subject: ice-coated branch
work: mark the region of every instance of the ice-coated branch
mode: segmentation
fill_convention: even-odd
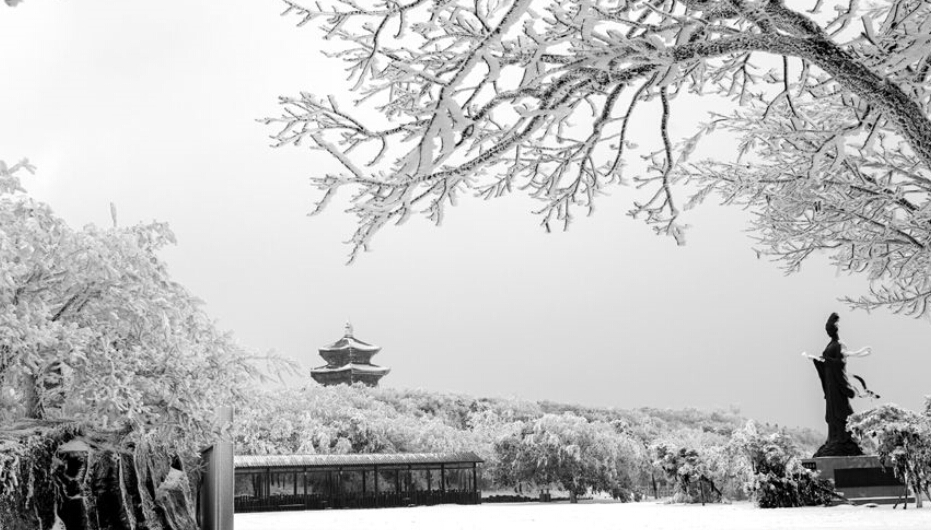
[[[813,252],[834,252],[839,267],[868,272],[873,281],[905,277],[927,260],[919,257],[928,248],[927,195],[931,187],[931,122],[928,118],[931,98],[931,4],[910,0],[819,2],[811,13],[836,12],[831,19],[796,10],[780,0],[579,0],[532,2],[525,0],[382,1],[364,4],[351,0],[319,1],[312,5],[286,0],[286,11],[340,44],[327,53],[347,65],[354,100],[305,93],[281,99],[282,115],[263,121],[278,128],[273,145],[307,145],[336,161],[343,171],[313,179],[323,195],[320,209],[344,186],[353,189],[349,209],[360,221],[351,243],[353,258],[388,221],[400,223],[419,211],[439,224],[446,208],[465,193],[490,199],[520,189],[542,203],[537,212],[548,229],[554,219],[567,226],[579,206],[590,213],[608,183],[635,182],[632,215],[640,216],[659,232],[684,242],[676,194],[683,179],[700,187],[685,210],[714,192],[760,213],[754,227],[763,247],[794,271]],[[734,115],[715,118],[695,134],[675,139],[676,97],[686,92],[734,101]],[[700,139],[721,130],[742,135],[736,160],[688,161]],[[632,117],[647,119],[652,115],[657,125],[651,138],[639,139],[648,149],[646,173],[632,173],[625,161],[638,149],[629,139]]]
[[[730,199],[757,212],[753,224],[761,252],[781,262],[787,271],[797,270],[808,256],[827,251],[839,270],[866,274],[871,284],[871,295],[847,299],[853,306],[868,309],[884,306],[905,314],[926,315],[924,297],[931,289],[928,272],[931,261],[931,192],[928,169],[920,159],[900,142],[893,142],[895,128],[881,120],[863,120],[870,114],[860,101],[837,94],[829,95],[814,89],[812,95],[804,92],[791,109],[785,101],[771,106],[761,101],[753,110],[717,119],[716,126],[741,135],[752,164],[705,161],[682,169],[682,176],[705,186],[700,194],[703,199],[712,187]],[[878,138],[870,148],[864,148],[863,137],[872,134]]]

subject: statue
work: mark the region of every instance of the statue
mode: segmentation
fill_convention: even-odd
[[[838,326],[839,316],[832,312],[825,326],[826,331],[831,339],[821,356],[816,357],[803,352],[804,356],[812,359],[820,379],[825,399],[825,420],[828,425],[828,439],[817,451],[813,457],[832,456],[854,456],[863,455],[862,451],[846,429],[847,418],[854,412],[849,401],[859,393],[851,386],[846,373],[846,359],[852,357],[862,357],[873,353],[869,347],[853,352],[847,350],[844,344],[839,341]],[[866,388],[862,378],[855,376],[863,386],[867,396],[878,397]]]

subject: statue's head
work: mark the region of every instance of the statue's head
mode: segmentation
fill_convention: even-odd
[[[829,317],[825,326],[826,331],[829,336],[832,340],[838,340],[838,329],[837,322],[839,321],[839,317],[836,313],[832,313]]]

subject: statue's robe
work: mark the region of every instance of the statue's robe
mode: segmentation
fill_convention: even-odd
[[[818,451],[815,456],[845,456],[862,454],[858,446],[851,438],[846,429],[847,418],[853,413],[850,401],[856,395],[847,378],[845,367],[846,363],[843,356],[840,343],[836,340],[831,340],[822,354],[822,361],[813,361],[820,379],[825,399],[825,420],[828,425],[828,440]]]

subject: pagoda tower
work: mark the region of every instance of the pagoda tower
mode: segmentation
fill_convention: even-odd
[[[359,382],[369,386],[377,386],[379,379],[389,372],[391,368],[378,366],[371,363],[372,356],[379,352],[381,348],[356,339],[353,335],[353,327],[347,322],[344,336],[337,341],[319,349],[319,354],[328,364],[310,369],[311,377],[320,384],[326,386]]]

